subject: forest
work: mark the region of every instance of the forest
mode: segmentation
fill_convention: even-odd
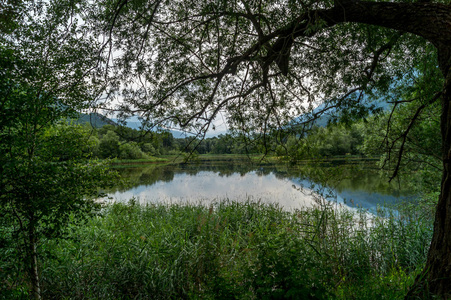
[[[304,136],[292,131],[284,134],[277,132],[272,136],[268,137],[269,143],[265,145],[255,137],[228,133],[206,138],[201,138],[194,136],[188,136],[184,138],[175,138],[171,132],[167,131],[158,132],[142,131],[123,126],[105,125],[99,128],[94,128],[85,123],[84,129],[92,144],[92,154],[99,159],[115,158],[124,159],[144,159],[157,156],[187,154],[235,154],[250,155],[263,154],[274,156],[294,162],[309,159],[349,155],[380,158],[389,151],[384,146],[384,141],[387,137],[386,126],[390,113],[386,111],[350,123],[345,121],[329,123],[324,126],[315,126]],[[419,120],[410,134],[407,144],[405,163],[410,164],[417,163],[417,169],[424,169],[427,163],[439,169],[440,144],[436,141],[440,139],[439,116],[435,108],[423,115]],[[400,123],[391,125],[401,131],[406,125],[401,122],[409,121],[409,118],[395,118]],[[414,114],[407,106],[394,112],[398,115],[405,115]],[[400,134],[392,129],[391,133],[394,137]]]
[[[448,0],[415,1],[285,0],[238,1],[82,0],[39,1],[7,0],[0,5],[0,299],[447,299],[451,297],[451,175],[451,5]],[[158,165],[192,164],[212,157],[238,159],[235,164],[276,164],[282,168],[295,168],[325,187],[315,192],[316,206],[292,210],[250,198],[240,202],[226,197],[208,205],[155,202],[142,204],[133,196],[126,202],[102,202],[112,187],[130,185],[119,170],[128,164],[148,165],[152,179]],[[329,199],[335,181],[354,173],[363,177],[370,164],[387,183],[405,181],[415,198],[391,208],[380,206],[374,214],[362,208],[338,209]],[[96,114],[117,120],[101,127],[80,120],[80,114]],[[227,132],[213,137],[219,118],[227,125]],[[140,130],[124,126],[132,116],[140,120]],[[186,132],[186,138],[175,138],[169,129]]]

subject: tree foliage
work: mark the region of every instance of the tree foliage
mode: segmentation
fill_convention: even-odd
[[[28,280],[35,298],[40,298],[40,291],[38,262],[40,258],[39,245],[42,240],[61,236],[69,219],[91,211],[97,206],[93,200],[98,193],[98,187],[106,184],[109,175],[104,166],[94,161],[89,161],[92,145],[89,141],[89,134],[79,127],[72,127],[65,124],[67,119],[76,115],[76,110],[87,108],[102,90],[100,82],[96,79],[99,57],[97,52],[98,44],[79,23],[80,6],[84,2],[64,1],[32,2],[21,2],[21,7],[10,13],[20,13],[21,19],[15,18],[16,22],[7,29],[0,31],[0,170],[0,212],[3,231],[1,244],[2,260],[1,284],[6,286],[2,291],[13,291],[18,279]],[[7,265],[11,257],[18,265]]]
[[[425,52],[426,42],[412,35],[366,25],[343,23],[325,30],[321,20],[308,19],[301,25],[306,27],[305,34],[294,41],[281,37],[284,24],[291,24],[310,10],[333,7],[332,2],[276,1],[255,2],[227,1],[212,2],[208,1],[149,1],[144,3],[116,1],[116,12],[106,11],[105,15],[111,30],[107,31],[111,44],[110,51],[124,53],[115,57],[112,78],[123,84],[114,86],[112,92],[117,91],[121,98],[121,110],[124,114],[138,113],[152,124],[163,123],[167,126],[180,127],[202,133],[214,126],[213,120],[222,112],[226,115],[229,128],[249,132],[269,133],[274,129],[279,129],[300,116],[305,115],[297,123],[303,124],[308,119],[314,118],[337,107],[359,114],[374,107],[371,100],[379,97],[397,84],[400,79],[415,73],[415,65]],[[323,109],[315,115],[309,115],[309,110],[321,102],[325,102]],[[369,93],[363,98],[364,91]]]

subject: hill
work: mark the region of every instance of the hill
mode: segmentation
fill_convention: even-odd
[[[80,117],[73,122],[76,124],[83,124],[87,123],[91,124],[92,127],[97,128],[103,127],[105,125],[110,125],[117,126],[117,123],[103,115],[98,113],[90,113],[88,114],[80,113]]]
[[[325,104],[321,104],[310,112],[293,119],[290,125],[296,128],[302,123],[313,119],[312,124],[319,127],[324,127],[328,125],[331,121],[336,120],[342,120],[352,115],[364,117],[366,115],[370,115],[375,111],[387,111],[390,106],[386,101],[380,100],[374,100],[372,101],[367,101],[364,103],[344,111],[342,110],[337,110],[336,108],[332,108],[323,113],[322,112],[325,108]],[[317,116],[316,118],[312,116]]]

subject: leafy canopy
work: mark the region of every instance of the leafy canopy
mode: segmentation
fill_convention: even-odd
[[[229,129],[264,135],[276,129],[288,129],[288,123],[298,130],[308,128],[307,121],[317,118],[324,113],[337,113],[338,109],[350,112],[352,116],[365,116],[368,112],[377,110],[377,102],[394,91],[400,84],[411,83],[422,71],[417,68],[424,56],[436,53],[423,39],[410,34],[369,25],[341,23],[331,26],[328,21],[315,15],[333,7],[333,1],[133,1],[102,1],[101,9],[94,12],[96,22],[105,25],[97,33],[106,35],[107,39],[105,50],[109,57],[110,79],[113,84],[109,94],[124,118],[137,113],[151,126],[160,125],[179,127],[202,134],[215,126],[215,119],[225,117]],[[299,31],[286,32],[294,22],[298,22]],[[321,103],[321,108],[311,112]]]

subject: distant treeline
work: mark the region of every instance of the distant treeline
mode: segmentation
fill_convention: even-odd
[[[227,134],[216,137],[201,139],[194,137],[176,138],[169,132],[156,132],[148,131],[146,132],[126,127],[106,125],[98,129],[92,129],[90,139],[96,142],[93,151],[94,156],[101,158],[142,159],[150,156],[173,155],[184,153],[213,154],[233,154],[258,153],[259,149],[255,147],[251,149],[245,141],[241,141]]]
[[[440,140],[440,131],[437,120],[438,116],[432,112],[417,121],[414,127],[410,128],[406,140],[402,139],[405,130],[409,123],[411,111],[408,107],[402,109],[397,109],[393,114],[406,115],[389,123],[390,113],[374,116],[351,123],[332,123],[323,127],[314,127],[306,134],[295,133],[297,132],[268,134],[263,140],[260,135],[226,134],[202,139],[195,137],[176,138],[169,132],[144,132],[126,127],[107,125],[91,131],[91,139],[94,143],[93,154],[99,158],[141,159],[151,156],[168,155],[185,153],[208,154],[264,154],[285,157],[291,160],[298,160],[322,157],[353,155],[372,156],[397,155],[402,147],[406,164],[411,160],[416,162],[439,156],[441,145],[435,141]]]

